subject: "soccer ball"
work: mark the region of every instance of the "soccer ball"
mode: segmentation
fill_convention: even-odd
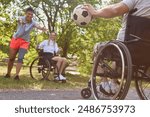
[[[75,8],[73,12],[73,16],[72,16],[75,23],[79,26],[85,26],[89,24],[92,19],[92,18],[91,14],[86,10],[82,8],[85,7],[83,5],[79,5],[76,7]]]

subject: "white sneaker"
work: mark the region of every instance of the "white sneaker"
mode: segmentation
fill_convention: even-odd
[[[66,80],[66,78],[60,74],[60,76],[59,74],[60,80]]]
[[[102,93],[106,95],[109,95],[111,92],[111,88],[109,84],[109,82],[101,82],[99,86],[97,86],[97,91]]]
[[[60,77],[57,77],[54,79],[59,81],[60,79],[60,81],[65,80],[67,79],[61,75],[58,76]]]
[[[118,92],[120,87],[118,83],[116,82],[114,82],[110,81],[110,85],[112,93],[114,94]]]

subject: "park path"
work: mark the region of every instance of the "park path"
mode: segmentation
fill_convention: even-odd
[[[83,100],[83,99],[80,95],[80,91],[81,91],[80,89],[76,89],[74,90],[44,90],[40,91],[30,90],[20,90],[2,91],[1,89],[0,94],[0,100]],[[135,89],[131,89],[128,94],[126,98],[126,100],[139,100],[139,97],[138,97]],[[93,99],[93,97],[89,98],[92,99]]]

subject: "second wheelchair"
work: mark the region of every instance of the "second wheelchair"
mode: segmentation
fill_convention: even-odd
[[[49,60],[48,58],[44,56],[43,50],[39,49],[38,50],[38,57],[34,59],[30,66],[30,74],[33,79],[38,80],[44,80],[57,81],[62,81],[60,82],[64,83],[67,81],[65,80],[59,80],[59,72],[58,68],[56,64],[57,62],[53,60]],[[57,80],[56,79],[57,77]]]

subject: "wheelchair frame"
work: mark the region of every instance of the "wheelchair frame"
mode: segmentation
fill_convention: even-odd
[[[50,80],[48,81],[54,80],[56,82],[58,81],[54,79],[57,77],[59,78],[59,73],[58,75],[59,71],[58,68],[56,64],[53,60],[49,61],[48,59],[43,56],[43,52],[42,50],[38,50],[38,57],[34,59],[30,66],[30,75],[33,79],[40,80]],[[38,74],[38,73],[41,74],[39,78],[38,79],[36,75]],[[38,71],[35,75],[33,74],[36,70]],[[65,81],[60,80],[58,80],[63,82],[61,83],[65,83]],[[51,79],[50,74],[52,77]],[[42,63],[39,62],[41,61]],[[34,69],[35,66],[35,71]],[[51,75],[52,73],[53,75]],[[35,64],[37,65],[34,65]]]

